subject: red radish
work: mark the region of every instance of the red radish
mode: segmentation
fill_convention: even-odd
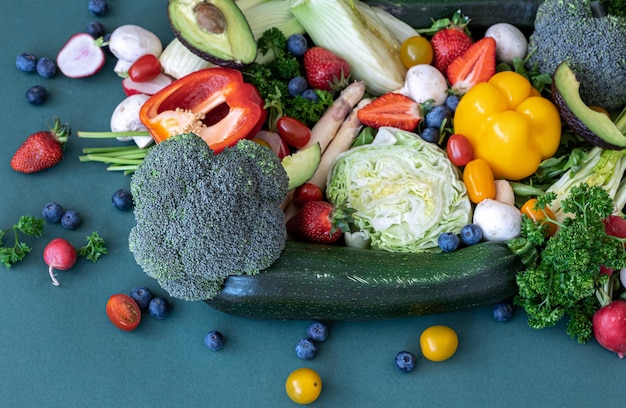
[[[122,85],[125,95],[130,96],[136,94],[143,94],[151,96],[173,82],[173,79],[168,75],[161,73],[149,81],[137,82],[128,77],[122,80]]]
[[[262,130],[257,133],[252,140],[257,139],[263,141],[269,146],[272,151],[277,154],[280,159],[282,159],[286,156],[290,154],[290,150],[288,145],[286,143],[280,136],[277,132],[265,131]]]
[[[101,70],[104,65],[106,57],[101,47],[103,42],[94,40],[92,36],[86,33],[73,34],[60,50],[57,56],[57,66],[65,76],[72,78],[84,78],[95,74]]]
[[[62,238],[55,238],[48,243],[43,252],[43,257],[44,261],[49,267],[49,272],[53,285],[59,286],[59,283],[55,276],[54,271],[55,269],[62,270],[68,270],[76,263],[78,255],[76,249],[66,240]]]
[[[626,354],[626,301],[622,300],[615,300],[596,311],[592,319],[593,331],[594,336],[600,345],[610,351],[617,353],[618,357],[623,359]]]

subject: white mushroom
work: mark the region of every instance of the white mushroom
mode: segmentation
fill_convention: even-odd
[[[508,23],[498,23],[489,27],[485,33],[485,37],[492,37],[496,42],[496,56],[499,61],[509,64],[512,64],[514,58],[524,59],[528,49],[528,43],[524,34],[516,27]]]
[[[491,199],[485,199],[476,205],[473,216],[473,222],[479,226],[483,232],[483,238],[488,241],[504,242],[520,235],[522,218],[520,210],[515,206]]]
[[[423,103],[431,99],[434,105],[443,105],[448,95],[448,85],[444,76],[441,72],[432,65],[424,64],[412,66],[407,72],[404,85],[398,92],[407,96],[419,103]]]
[[[140,57],[144,55],[149,54],[159,57],[163,49],[160,39],[153,33],[137,25],[128,24],[117,27],[111,34],[108,46],[112,54],[120,60],[114,69],[117,72],[126,72],[129,66]]]
[[[140,120],[139,116],[139,112],[142,106],[150,97],[143,94],[136,94],[128,97],[118,104],[112,114],[110,122],[110,127],[112,132],[146,131],[147,129]],[[118,137],[117,140],[125,141],[134,140],[139,147],[145,147],[152,142],[152,136],[134,136],[132,137]]]

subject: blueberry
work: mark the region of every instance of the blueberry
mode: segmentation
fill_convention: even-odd
[[[289,81],[288,86],[288,91],[290,96],[294,97],[300,95],[308,88],[308,84],[305,78],[301,76],[296,76]]]
[[[68,210],[63,213],[61,220],[61,227],[71,230],[78,228],[81,223],[81,218],[78,212],[72,210]]]
[[[501,322],[505,322],[511,319],[513,314],[513,305],[507,301],[506,301],[495,304],[493,307],[493,316],[496,321]]]
[[[108,10],[108,5],[106,1],[107,0],[89,0],[88,4],[88,8],[91,14],[92,14],[98,17],[103,17],[101,16],[107,15],[106,14]]]
[[[150,315],[157,319],[164,319],[169,312],[169,303],[166,299],[159,297],[153,297],[148,306]]]
[[[440,129],[444,121],[449,124],[452,118],[452,111],[445,105],[438,105],[433,107],[426,113],[425,122],[425,126]]]
[[[57,70],[56,64],[51,58],[42,57],[37,61],[36,70],[39,76],[46,78],[51,78],[56,74]]]
[[[425,127],[420,134],[420,137],[424,140],[428,142],[437,144],[439,141],[440,137],[440,133],[438,128],[430,127]]]
[[[93,21],[89,23],[88,24],[85,31],[95,39],[97,39],[104,36],[105,34],[105,28],[103,24],[101,22],[97,21]]]
[[[325,341],[328,335],[328,329],[326,325],[321,322],[315,322],[308,326],[306,333],[309,339],[319,343]]]
[[[44,87],[39,85],[35,85],[27,90],[26,97],[29,103],[33,105],[40,105],[44,103],[48,97],[48,90]]]
[[[300,57],[304,55],[304,54],[308,48],[308,43],[306,38],[301,34],[293,34],[287,38],[287,49],[289,53],[296,57]]]
[[[52,223],[60,223],[64,210],[61,205],[55,202],[48,202],[42,210],[42,216],[45,221]]]
[[[141,309],[145,309],[149,307],[150,302],[153,298],[152,293],[148,287],[142,286],[144,287],[134,287],[131,291],[130,296],[134,299]]]
[[[212,330],[205,336],[204,343],[210,350],[217,351],[223,348],[224,342],[224,338],[221,332],[214,330]]]
[[[456,109],[459,103],[460,99],[458,95],[451,94],[449,94],[445,101],[445,105],[453,112],[457,110]]]
[[[460,234],[461,242],[466,245],[473,245],[479,243],[483,237],[483,233],[481,228],[476,224],[466,224],[461,230]]]
[[[34,54],[30,53],[20,53],[16,58],[16,68],[21,71],[27,73],[31,73],[36,71],[37,58]]]
[[[416,363],[416,359],[415,355],[407,351],[401,351],[396,354],[395,361],[395,365],[400,371],[404,372],[408,372],[412,371],[415,367]]]
[[[438,245],[442,251],[447,252],[453,252],[459,247],[460,243],[460,239],[458,235],[452,232],[445,232],[440,234],[438,238]]]
[[[302,91],[301,97],[308,100],[312,103],[316,103],[319,102],[319,97],[315,91],[316,90],[310,89],[306,89],[303,93]]]
[[[317,350],[316,344],[313,340],[306,338],[308,339],[302,339],[296,344],[295,351],[297,356],[302,359],[311,359],[315,357]]]
[[[113,194],[112,199],[112,203],[115,208],[121,211],[126,211],[132,208],[133,204],[133,197],[129,190],[119,189]]]

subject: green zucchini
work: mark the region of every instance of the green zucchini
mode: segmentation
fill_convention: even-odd
[[[302,243],[289,240],[283,254],[271,267],[255,275],[230,276],[218,295],[206,302],[215,309],[242,317],[274,319],[368,320],[430,314],[495,303],[511,297],[517,292],[515,276],[523,267],[522,258],[511,251],[505,243],[484,242],[449,253],[429,253],[409,254]]]

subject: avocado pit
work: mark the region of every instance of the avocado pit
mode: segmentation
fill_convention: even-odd
[[[196,22],[199,27],[208,32],[214,34],[220,34],[225,31],[226,23],[225,17],[221,10],[213,4],[212,4],[205,1],[200,3],[193,9],[196,16]]]

